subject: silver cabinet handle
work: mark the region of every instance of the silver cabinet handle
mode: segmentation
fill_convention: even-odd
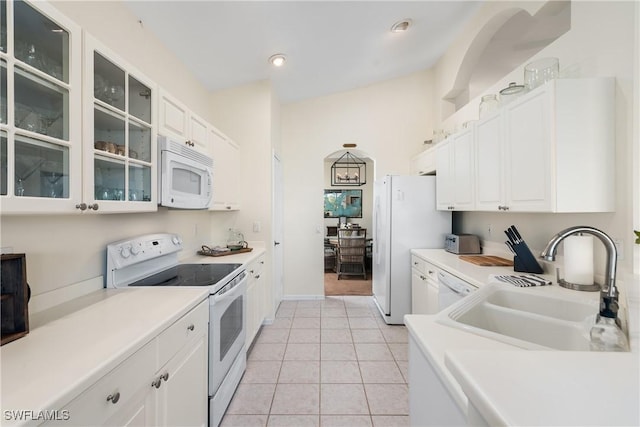
[[[192,324],[191,324],[186,328],[190,331],[193,331],[195,328],[196,327]]]
[[[160,379],[165,381],[165,382],[167,381],[169,377],[169,373],[167,372],[164,373],[164,374],[160,376]]]
[[[93,203],[95,204],[89,204],[87,207],[88,209],[97,211],[99,208],[99,207],[98,203]]]
[[[114,394],[109,395],[106,399],[109,403],[109,401],[114,404],[115,404],[119,401],[120,397],[120,393],[119,392],[115,392]]]
[[[83,211],[87,209],[87,204],[85,203],[79,203],[81,204],[76,204],[76,209],[81,209],[79,210]]]

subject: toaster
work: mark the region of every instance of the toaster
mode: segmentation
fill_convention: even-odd
[[[469,234],[447,234],[445,240],[445,251],[456,254],[480,254],[481,252],[479,238],[477,235]]]

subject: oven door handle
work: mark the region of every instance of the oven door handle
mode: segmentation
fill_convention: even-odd
[[[228,298],[234,298],[238,294],[241,289],[241,285],[243,285],[246,281],[246,273],[243,273],[243,277],[237,280],[235,284],[229,288],[225,290],[226,286],[222,288],[219,292],[213,295],[213,302],[216,303],[223,301]]]

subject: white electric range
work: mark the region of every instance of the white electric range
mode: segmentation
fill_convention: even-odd
[[[178,263],[178,252],[183,249],[182,239],[178,235],[165,233],[158,233],[131,238],[112,243],[107,246],[107,258],[106,287],[119,288],[142,286],[209,286],[209,302],[209,427],[218,426],[246,368],[246,349],[244,344],[246,335],[246,296],[247,274],[241,264],[198,263]]]

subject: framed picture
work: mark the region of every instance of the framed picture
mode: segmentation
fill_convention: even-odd
[[[362,190],[351,190],[329,189],[324,189],[324,218],[338,218],[342,217],[351,218],[362,218]]]

